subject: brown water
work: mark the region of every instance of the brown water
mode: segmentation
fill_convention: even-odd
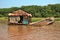
[[[52,24],[53,25],[39,27],[30,26],[24,25],[9,25],[1,23],[0,24],[0,40],[60,40],[60,23],[59,25],[60,22],[59,22]]]

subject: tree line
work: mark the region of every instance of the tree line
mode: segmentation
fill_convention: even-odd
[[[7,17],[8,15],[8,13],[10,13],[14,11],[19,10],[19,9],[27,12],[31,14],[32,14],[33,17],[60,17],[60,4],[49,4],[46,6],[36,6],[38,5],[26,6],[17,7],[5,8],[0,8],[0,17]]]

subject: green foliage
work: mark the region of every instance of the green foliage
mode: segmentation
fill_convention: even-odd
[[[32,22],[35,22],[40,21],[46,18],[32,18]],[[60,21],[60,18],[55,18],[55,21]]]
[[[52,17],[50,16],[56,17],[60,17],[60,4],[52,4],[54,5],[50,4],[47,6],[36,6],[38,5],[27,6],[17,7],[5,8],[0,8],[0,17],[7,16],[9,15],[7,14],[20,9],[25,11],[31,14],[32,14],[33,17]]]
[[[60,18],[55,18],[55,21],[60,21]]]
[[[35,22],[42,20],[44,18],[31,18],[33,19],[30,21]]]

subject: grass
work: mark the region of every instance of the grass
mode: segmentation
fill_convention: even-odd
[[[41,20],[45,18],[32,18],[32,22],[36,22]],[[0,17],[0,21],[7,21],[9,19],[6,17]],[[60,18],[55,18],[55,21],[60,21]]]
[[[32,18],[32,22],[34,22],[42,20],[42,18]]]
[[[32,22],[40,21],[41,20],[45,18],[32,18]],[[55,18],[55,21],[60,21],[60,18]]]
[[[7,20],[9,18],[5,17],[0,17],[0,20]]]
[[[60,21],[60,18],[55,18],[55,21]]]
[[[6,23],[6,22],[8,18],[6,17],[0,17],[0,23]]]

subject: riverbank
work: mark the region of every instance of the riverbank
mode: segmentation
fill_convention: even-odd
[[[4,23],[8,21],[8,17],[0,17],[0,24],[1,22]],[[32,18],[31,21],[34,22],[40,21],[41,20],[46,18]],[[60,18],[55,18],[55,21],[60,21]]]
[[[40,21],[41,20],[46,19],[44,18],[32,18],[32,22]],[[60,18],[55,18],[55,21],[60,21]]]
[[[0,23],[6,23],[8,21],[8,17],[0,17]]]

